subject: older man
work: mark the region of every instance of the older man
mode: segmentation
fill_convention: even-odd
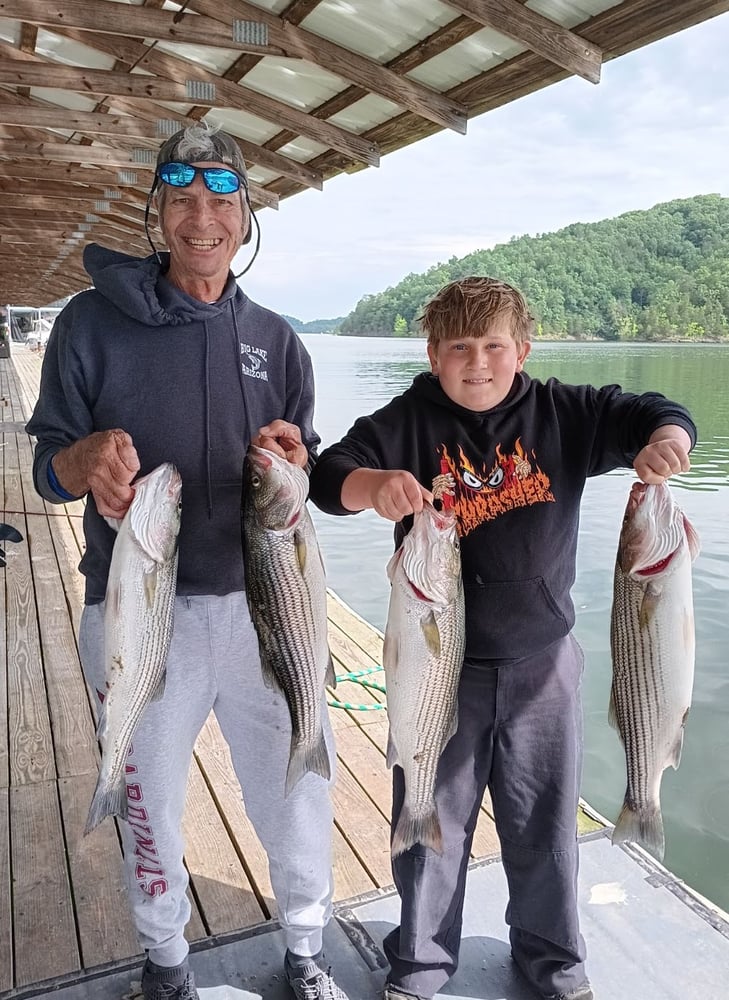
[[[100,696],[104,689],[103,625],[106,584],[115,534],[104,518],[121,518],[131,502],[135,477],[171,460],[182,474],[183,496],[175,618],[164,696],[147,709],[135,736],[127,767],[135,801],[127,822],[121,822],[131,913],[147,956],[141,976],[144,1000],[195,1000],[197,996],[183,932],[190,915],[181,828],[187,778],[195,738],[212,709],[228,742],[247,812],[268,855],[271,880],[287,945],[284,969],[297,1000],[347,1000],[323,964],[322,931],[331,915],[331,805],[327,780],[308,773],[286,798],[284,791],[290,741],[290,720],[285,700],[262,683],[257,640],[245,600],[240,515],[243,461],[249,442],[265,445],[303,467],[320,440],[312,427],[314,392],[310,356],[285,320],[248,299],[230,273],[231,260],[250,234],[253,216],[248,198],[246,167],[233,138],[196,124],[172,136],[161,148],[150,198],[156,201],[160,229],[168,250],[140,260],[90,244],[83,259],[95,287],[73,298],[57,319],[46,349],[39,402],[26,429],[38,438],[33,472],[37,491],[51,503],[87,496],[84,526],[87,547],[79,568],[85,576],[85,603],[79,644],[87,682]],[[327,728],[327,742],[333,766],[331,731]]]

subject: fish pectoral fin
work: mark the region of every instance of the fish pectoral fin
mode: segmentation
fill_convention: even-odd
[[[304,576],[308,557],[308,547],[306,538],[303,532],[299,531],[295,531],[294,535],[295,551],[297,563],[302,577]]]
[[[662,590],[651,583],[649,583],[645,590],[641,604],[639,614],[639,622],[641,629],[647,628],[650,624],[659,606],[662,595]]]
[[[148,608],[151,609],[154,607],[157,589],[158,579],[157,564],[153,563],[151,568],[144,573],[143,582],[144,593]]]
[[[105,614],[111,614],[118,618],[121,614],[121,605],[122,589],[119,579],[115,583],[111,583],[107,586],[107,590],[105,596]]]
[[[433,656],[437,658],[441,656],[441,642],[439,628],[433,612],[430,610],[420,618],[420,627],[427,647]]]
[[[386,630],[383,645],[383,667],[387,670],[395,670],[397,666],[399,657],[399,640]]]

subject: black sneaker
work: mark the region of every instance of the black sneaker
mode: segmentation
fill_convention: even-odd
[[[189,968],[187,959],[179,966],[168,968],[157,966],[147,958],[142,973],[141,985],[143,1000],[199,1000],[199,995],[195,987],[193,975]]]
[[[348,1000],[347,996],[336,983],[332,977],[330,968],[325,971],[313,960],[301,966],[291,964],[287,955],[285,961],[285,970],[288,983],[297,1000]]]

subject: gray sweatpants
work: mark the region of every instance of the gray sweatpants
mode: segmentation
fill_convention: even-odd
[[[162,966],[177,966],[189,952],[183,933],[190,916],[181,824],[194,742],[212,709],[229,746],[247,813],[268,856],[271,881],[288,949],[302,956],[313,956],[322,949],[322,929],[331,916],[333,887],[331,864],[332,809],[328,782],[310,772],[284,797],[291,732],[289,710],[282,694],[265,687],[262,679],[257,640],[243,592],[220,597],[177,597],[164,698],[149,705],[136,731],[127,766],[128,822],[121,822],[126,876],[133,919],[143,947],[153,962]],[[104,691],[103,604],[85,607],[80,628],[81,657],[88,685],[97,693]],[[325,709],[325,732],[334,776],[333,741]]]
[[[513,958],[536,992],[545,996],[565,992],[585,982],[585,945],[579,930],[577,907],[578,860],[576,823],[582,764],[581,649],[571,635],[537,655],[498,668],[465,664],[459,690],[459,725],[440,759],[435,794],[445,844],[442,856],[418,844],[393,861],[393,873],[401,899],[401,925],[387,936],[383,945],[391,967],[388,981],[406,991],[429,999],[444,986],[457,968],[462,928],[462,913],[469,855],[478,812],[486,787],[490,790],[509,890],[507,913]],[[402,807],[404,793],[402,769],[393,768],[393,830]]]

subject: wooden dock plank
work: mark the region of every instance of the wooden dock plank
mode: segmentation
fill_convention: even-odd
[[[59,569],[47,519],[43,517],[28,517],[28,536],[37,605],[42,611],[38,618],[45,674],[46,692],[52,725],[56,770],[59,777],[63,777],[96,772],[97,743],[94,724],[85,683],[81,674],[75,636],[66,598],[59,575]]]
[[[126,888],[122,873],[121,850],[117,828],[113,821],[107,820],[84,838],[83,831],[96,782],[96,773],[89,773],[59,780],[59,791],[63,822],[68,848],[68,859],[83,967],[88,968],[142,954],[128,908]]]
[[[210,796],[203,776],[195,760],[193,762],[188,783],[187,803],[183,823],[186,862],[190,873],[193,890],[203,913],[207,934],[220,934],[260,922],[267,917],[263,912],[222,819],[217,810],[210,808]]]
[[[252,885],[256,886],[263,919],[275,916],[276,910],[270,879],[267,856],[244,810],[240,789],[232,764],[229,751],[214,716],[210,716],[196,742],[195,755],[214,797],[215,802],[225,819],[226,824],[239,852],[245,859],[246,870]]]
[[[13,950],[14,928],[12,908],[11,881],[11,860],[9,810],[9,790],[3,786],[0,790],[0,993],[11,989],[14,983],[14,959]]]
[[[8,729],[8,688],[7,655],[7,636],[6,585],[7,567],[0,567],[0,617],[6,637],[6,641],[0,643],[0,789],[7,788],[9,784],[9,758]],[[14,560],[10,559],[11,569]],[[5,549],[10,546],[0,546]],[[5,516],[3,511],[3,521]]]
[[[389,836],[389,824],[346,767],[340,764],[332,791],[335,814],[335,821],[374,884],[381,886],[390,884],[392,880],[390,861]]]
[[[16,985],[22,986],[79,970],[81,966],[66,860],[65,845],[59,812],[58,787],[55,781],[37,781],[31,784],[21,784],[10,789],[10,820],[11,836]]]
[[[42,665],[36,605],[27,544],[14,547],[11,573],[6,573],[6,618],[8,661],[8,733],[10,760],[10,786],[34,782],[43,782],[56,776],[50,721]],[[27,532],[25,519],[14,515],[7,515],[7,519],[25,536]]]

